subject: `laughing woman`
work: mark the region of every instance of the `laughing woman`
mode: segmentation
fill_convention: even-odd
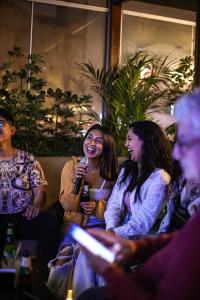
[[[89,129],[85,136],[83,144],[83,151],[84,155],[87,160],[87,165],[82,165],[79,158],[74,157],[65,164],[61,176],[60,202],[64,210],[64,221],[65,225],[72,223],[76,223],[82,226],[105,227],[104,214],[107,202],[118,175],[118,166],[114,138],[106,127],[96,124]],[[60,299],[65,298],[66,292],[71,286],[71,276],[73,272],[74,260],[74,245],[69,236],[66,236],[64,242],[61,244],[59,253],[55,259],[48,264],[51,270],[48,282],[48,286],[53,293]],[[84,183],[89,186],[89,195],[90,201],[86,202],[80,202]],[[76,181],[79,177],[83,178],[79,193],[74,193],[74,186]]]
[[[170,176],[172,163],[170,145],[160,127],[155,123],[151,121],[136,121],[129,128],[125,145],[129,153],[130,157],[124,164],[109,200],[105,214],[106,226],[107,230],[111,231],[116,234],[126,238],[135,237],[139,235],[145,235],[156,230],[159,224],[156,224],[167,199],[170,180]]]
[[[65,211],[64,216],[65,222],[79,223],[79,225],[88,225],[92,223],[97,225],[104,220],[104,212],[107,201],[111,193],[118,174],[118,166],[114,139],[107,128],[98,124],[96,124],[88,130],[85,136],[83,144],[83,152],[88,161],[87,166],[83,166],[79,161],[79,158],[73,157],[73,159],[65,164],[61,177],[60,201]],[[80,200],[84,182],[89,185],[90,202],[81,203]],[[78,194],[73,193],[74,184],[77,177],[83,177],[83,182]]]

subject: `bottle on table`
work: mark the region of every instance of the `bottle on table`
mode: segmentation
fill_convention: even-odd
[[[17,246],[16,248],[16,243],[14,235],[14,231],[13,224],[11,223],[9,223],[7,227],[6,238],[6,239],[3,252],[3,257],[2,266],[3,268],[7,268],[11,269],[15,267],[15,261]]]
[[[18,283],[17,285],[20,290],[24,290],[31,291],[32,287],[32,275],[31,262],[31,258],[29,253],[26,249],[22,254],[20,261],[19,274]]]
[[[22,255],[20,262],[20,275],[27,275],[31,274],[31,260],[30,256],[29,251],[25,250]]]

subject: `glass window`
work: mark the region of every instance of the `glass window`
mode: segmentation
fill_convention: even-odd
[[[134,52],[139,49],[143,49],[155,54],[160,55],[164,57],[169,55],[169,60],[181,58],[188,56],[193,55],[193,43],[192,39],[194,32],[192,26],[158,20],[150,19],[147,18],[129,15],[123,15],[122,40],[122,54],[128,52]],[[174,122],[167,108],[165,108],[162,113],[152,113],[153,118],[159,122],[162,127],[165,128]]]
[[[71,2],[81,4],[89,5],[93,6],[97,6],[106,8],[107,6],[107,0],[74,0],[70,1],[60,0],[59,1],[67,2]]]
[[[172,59],[175,58],[183,57],[187,55],[191,55],[193,47],[192,44],[192,26],[185,25],[163,21],[133,16],[127,15],[123,15],[122,49],[122,53],[127,51],[132,52],[138,49],[144,49],[149,50],[159,55],[169,55]]]
[[[91,62],[96,66],[101,68],[104,64],[104,60],[106,17],[106,13],[90,11],[81,9],[64,7],[35,3],[34,8],[33,48],[33,52],[43,55],[46,62],[45,67],[44,74],[50,86],[72,91],[74,93],[79,93],[91,94],[91,90],[88,89],[88,84],[86,84],[86,80],[80,77],[79,72],[76,68],[76,63]],[[94,106],[96,112],[101,112],[102,108],[100,100],[95,96]]]
[[[0,41],[1,39],[0,48],[0,53],[1,63],[7,59],[6,56],[7,51],[12,49],[14,45],[15,46],[20,46],[25,50],[25,54],[29,52],[30,28],[31,3],[26,1],[0,0]]]

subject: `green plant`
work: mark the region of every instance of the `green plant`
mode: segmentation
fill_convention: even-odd
[[[124,55],[121,65],[112,67],[106,72],[104,68],[100,69],[95,69],[91,62],[79,64],[77,66],[83,76],[84,76],[91,82],[91,87],[96,93],[100,95],[108,110],[108,117],[104,120],[100,120],[110,128],[114,135],[117,143],[120,155],[124,155],[124,140],[130,123],[137,120],[152,119],[151,113],[162,110],[173,103],[177,97],[187,89],[191,89],[193,75],[192,62],[192,58],[186,58],[179,61],[176,60],[170,61],[168,57],[163,58],[151,55],[146,52],[140,51],[134,54]]]
[[[42,71],[42,67],[44,63],[42,56],[35,54],[25,57],[20,47],[13,47],[13,49],[7,52],[9,59],[0,66],[0,105],[6,108],[15,116],[17,131],[14,141],[17,147],[33,153],[36,155],[51,155],[49,156],[79,154],[81,150],[80,144],[82,137],[80,132],[84,123],[83,115],[87,113],[91,103],[91,96],[84,95],[81,97],[68,91],[63,91],[60,89],[53,89],[48,86],[46,81],[40,77]],[[84,108],[84,111],[80,111],[80,107]]]

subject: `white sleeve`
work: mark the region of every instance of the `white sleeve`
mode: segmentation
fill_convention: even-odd
[[[149,178],[145,181],[141,188],[141,203],[139,199],[135,202],[134,201],[133,192],[130,199],[132,202],[131,208],[132,212],[132,215],[129,221],[125,224],[123,226],[117,227],[114,230],[116,234],[121,236],[127,238],[134,235],[147,235],[155,223],[162,209],[168,194],[168,187],[170,180],[170,176],[163,170],[157,170],[151,174]]]
[[[122,174],[123,170],[120,173],[116,183],[113,188],[111,196],[109,197],[105,213],[104,212],[104,216],[106,224],[106,230],[119,226],[120,222],[121,211],[122,209],[123,192],[122,188],[119,185],[120,178]]]

